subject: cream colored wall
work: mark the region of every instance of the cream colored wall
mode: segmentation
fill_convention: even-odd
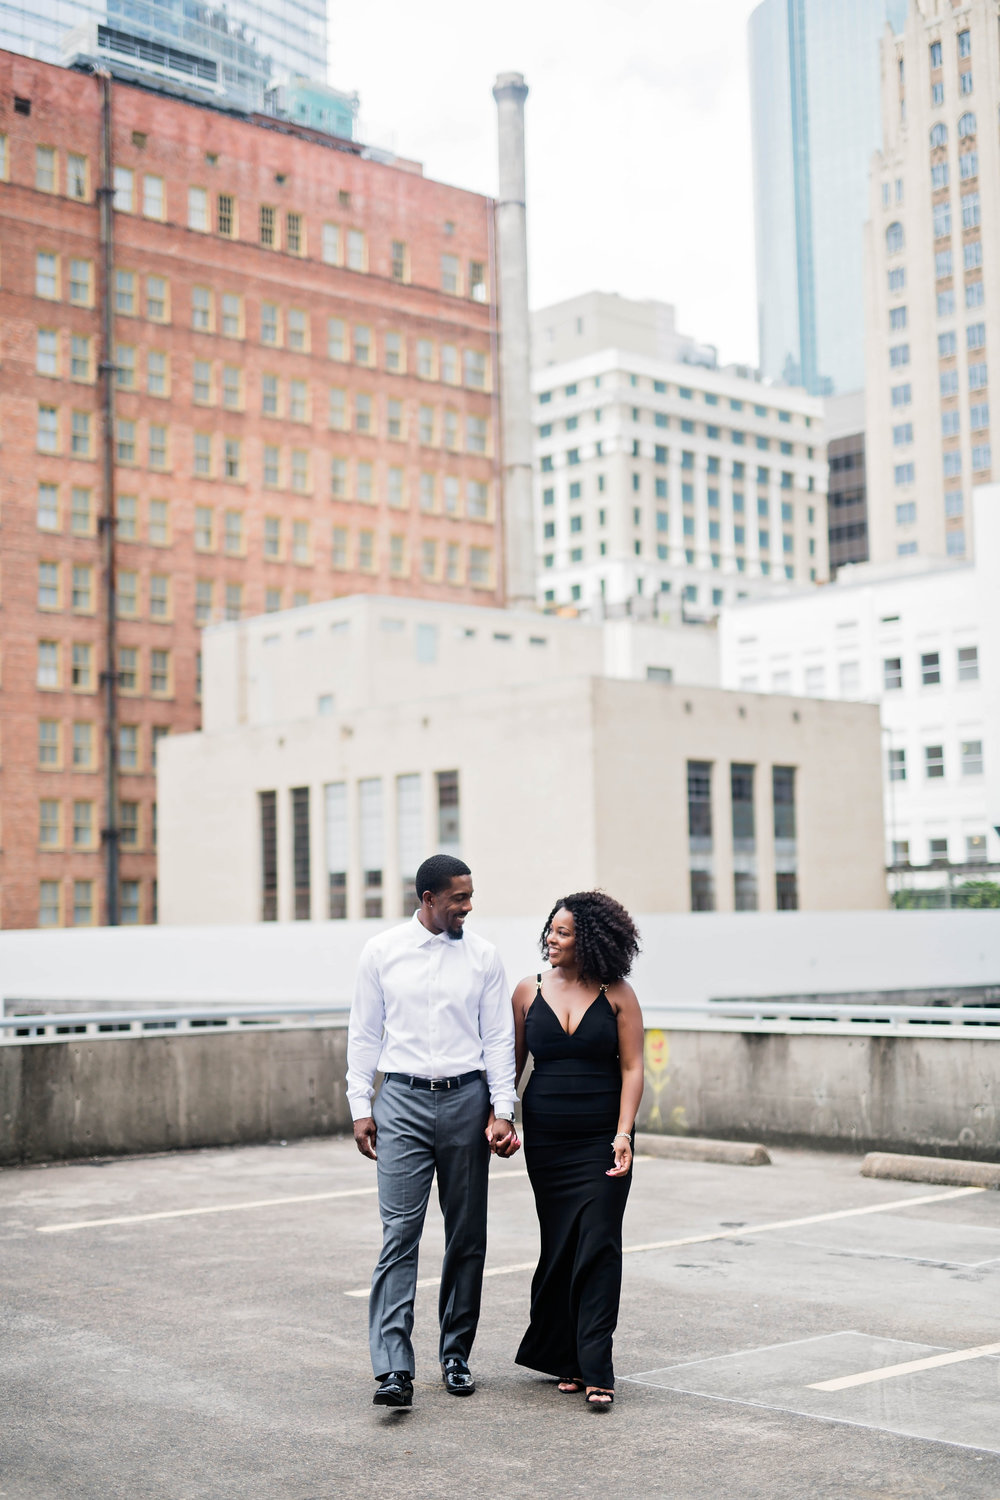
[[[876,707],[594,678],[532,684],[221,734],[172,737],[163,744],[159,777],[161,922],[179,924],[250,922],[259,920],[259,790],[278,791],[279,920],[292,920],[291,787],[310,786],[312,918],[326,918],[324,784],[347,781],[351,846],[348,917],[363,916],[356,785],[359,777],[382,777],[385,821],[384,891],[386,917],[403,916],[396,844],[395,777],[409,772],[422,774],[425,849],[437,849],[434,771],[458,769],[461,793],[461,851],[473,870],[481,906],[497,918],[545,911],[565,892],[599,884],[636,911],[688,910],[686,761],[714,761],[715,876],[718,910],[732,909],[728,767],[731,760],[755,763],[760,909],[774,909],[770,765],[796,765],[800,905],[809,911],[884,907],[878,714]]]
[[[548,907],[560,893],[595,881],[594,814],[590,785],[592,746],[588,679],[437,699],[269,728],[175,737],[160,766],[160,921],[166,923],[251,922],[259,919],[258,790],[278,791],[279,921],[292,919],[290,788],[310,786],[312,916],[326,918],[324,784],[344,780],[348,783],[352,851],[348,882],[350,918],[363,916],[355,782],[360,777],[382,777],[386,829],[384,870],[385,916],[403,916],[395,833],[395,776],[422,772],[426,853],[437,850],[434,771],[459,769],[462,855],[473,868],[478,898],[493,915],[511,916]]]
[[[795,765],[800,909],[816,911],[878,909],[887,905],[884,875],[879,717],[876,706],[691,688],[657,688],[653,685],[602,680],[594,683],[596,740],[595,769],[598,816],[598,864],[601,882],[638,910],[688,910],[689,904],[686,771],[688,759],[713,762],[714,869],[717,910],[733,910],[729,766],[733,761],[754,764],[759,910],[775,910],[771,766]]]

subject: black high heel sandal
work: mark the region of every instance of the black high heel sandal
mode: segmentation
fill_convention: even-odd
[[[558,1381],[557,1388],[560,1394],[568,1395],[581,1393],[585,1388],[585,1382],[579,1377],[563,1377]],[[564,1389],[564,1387],[571,1387],[571,1389]]]
[[[610,1410],[614,1402],[614,1390],[595,1388],[586,1395],[586,1401],[594,1410],[603,1411]]]

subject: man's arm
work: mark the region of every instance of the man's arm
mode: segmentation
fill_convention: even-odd
[[[514,1020],[505,971],[495,950],[486,973],[480,1003],[480,1032],[491,1102],[494,1111],[513,1115],[517,1101],[515,1082]],[[518,1149],[519,1144],[512,1124],[501,1120],[493,1121],[492,1116],[487,1130],[492,1148],[497,1154],[508,1156]]]
[[[347,1095],[354,1123],[355,1140],[361,1153],[375,1160],[376,1126],[370,1110],[375,1074],[381,1049],[384,1026],[384,999],[376,961],[370,947],[366,945],[359,964],[348,1029],[348,1047]]]

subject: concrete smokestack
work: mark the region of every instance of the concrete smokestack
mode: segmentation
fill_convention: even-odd
[[[503,485],[506,602],[513,607],[534,607],[536,599],[532,474],[532,447],[530,333],[527,285],[524,124],[524,102],[529,91],[520,72],[499,74],[493,92],[498,111],[499,196],[496,208],[496,233],[500,296],[500,382],[502,407]]]

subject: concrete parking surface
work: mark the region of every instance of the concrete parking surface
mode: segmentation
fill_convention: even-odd
[[[373,1171],[348,1140],[329,1140],[5,1171],[0,1176],[0,1241],[6,1287],[0,1359],[0,1495],[5,1500],[363,1500],[393,1497],[699,1497],[871,1497],[1000,1500],[1000,1357],[979,1351],[1000,1341],[1000,1193],[861,1179],[859,1158],[776,1151],[771,1168],[640,1159],[625,1225],[625,1285],[616,1349],[618,1396],[614,1412],[600,1415],[511,1363],[524,1326],[537,1231],[523,1160],[494,1164],[488,1277],[473,1364],[480,1390],[461,1402],[444,1394],[435,1358],[436,1287],[418,1293],[416,1403],[410,1414],[372,1408],[364,1292],[380,1239]],[[440,1266],[440,1218],[432,1206],[423,1245],[422,1274],[431,1284]]]

